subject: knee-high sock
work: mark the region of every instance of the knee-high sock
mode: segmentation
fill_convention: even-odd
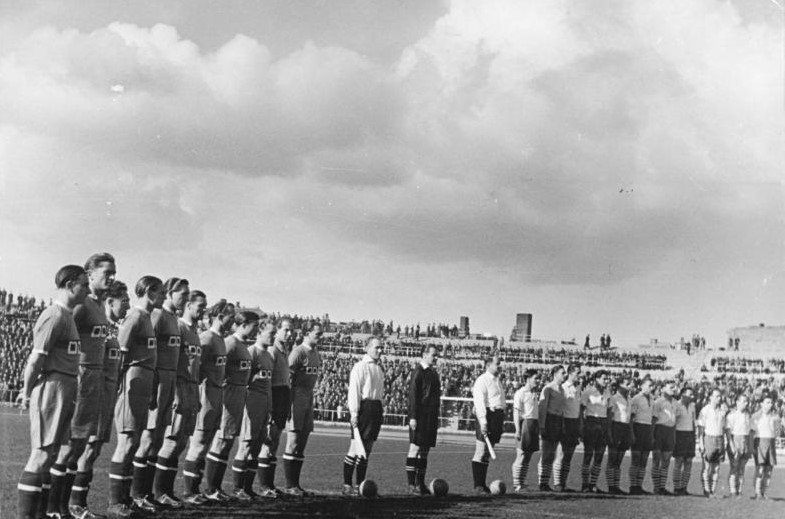
[[[418,457],[418,461],[416,473],[415,484],[420,487],[423,487],[425,484],[425,478],[428,462],[427,457],[421,457]]]
[[[350,456],[347,454],[344,458],[343,462],[343,466],[344,484],[348,485],[352,485],[357,456]]]
[[[551,461],[545,461],[543,456],[538,463],[538,467],[539,485],[548,485],[549,483],[553,468],[553,465]]]
[[[517,456],[512,465],[511,469],[512,473],[513,487],[516,488],[522,487],[521,476],[523,461]]]
[[[252,495],[254,494],[253,489],[253,483],[257,473],[258,463],[257,459],[255,458],[247,461],[246,469],[246,473],[244,481],[244,490],[248,493]]]
[[[596,458],[591,468],[590,477],[590,486],[595,486],[599,478],[601,472],[601,468],[602,460]]]
[[[199,492],[199,485],[201,478],[201,472],[199,468],[199,462],[196,460],[191,460],[185,459],[183,467],[184,489],[184,494],[188,496],[196,494]]]
[[[283,457],[284,463],[284,469],[287,488],[295,488],[300,487],[300,475],[303,463],[304,463],[304,457],[295,456],[295,454],[285,453]]]
[[[276,466],[275,458],[267,457],[259,457],[257,460],[257,474],[259,478],[262,489],[269,489],[274,488],[274,478]]]
[[[68,513],[68,507],[70,500],[72,489],[77,472],[77,464],[73,463],[67,467],[66,475],[63,481],[60,497],[60,510],[64,513]]]
[[[368,461],[367,457],[357,457],[356,462],[356,481],[358,485],[363,482],[366,478],[367,471],[368,467]]]
[[[711,468],[709,463],[704,460],[701,473],[701,479],[703,486],[704,492],[710,492],[711,490],[710,486],[711,476]]]
[[[109,504],[118,504],[125,503],[128,497],[125,493],[125,487],[124,483],[131,471],[128,471],[125,464],[121,462],[111,462],[109,472],[110,483],[109,488]]]
[[[681,488],[685,490],[687,489],[689,481],[691,476],[692,462],[692,458],[685,459],[684,465],[682,471],[681,484]]]
[[[232,467],[231,465],[233,480],[233,486],[234,490],[240,490],[244,488],[244,482],[246,474],[247,464],[245,460],[238,460],[236,459],[232,461]]]
[[[147,476],[147,458],[139,457],[133,457],[133,476],[131,488],[131,497],[136,498],[146,497],[145,488],[146,487],[145,480]]]
[[[217,453],[211,452],[207,455],[205,469],[205,477],[208,493],[212,493],[217,490],[221,489],[223,479],[227,466],[228,460]]]
[[[416,457],[406,457],[406,463],[405,468],[407,477],[407,481],[410,486],[414,486],[416,483],[416,476],[418,460]]]
[[[50,475],[51,485],[47,501],[46,514],[57,514],[61,513],[60,504],[66,477],[66,473],[67,469],[65,465],[56,463],[51,466],[49,473]]]
[[[22,474],[17,485],[18,495],[18,517],[21,519],[36,519],[38,514],[39,504],[42,498],[42,491],[43,479],[42,474],[24,471]]]
[[[615,469],[612,465],[608,464],[606,467],[606,483],[609,489],[611,489],[615,487],[614,483],[615,479],[614,475],[615,473]]]
[[[673,477],[674,491],[681,491],[682,472],[682,468],[683,464],[681,460],[675,460],[673,468]]]
[[[91,469],[90,471],[83,471],[77,472],[72,486],[70,500],[70,504],[85,507],[87,506],[87,496],[92,478],[93,474]]]
[[[488,463],[481,461],[472,461],[472,471],[474,483],[474,488],[481,487],[486,487],[486,478],[488,467]]]
[[[587,487],[590,485],[590,481],[591,461],[585,453],[582,462],[581,469],[582,487]]]
[[[174,482],[177,472],[177,459],[158,457],[157,459],[153,485],[153,490],[156,500],[165,494],[172,495]]]

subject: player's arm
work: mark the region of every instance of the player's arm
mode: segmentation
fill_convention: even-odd
[[[24,370],[23,381],[23,389],[17,398],[19,405],[26,410],[29,406],[30,395],[40,376],[44,365],[46,356],[50,353],[60,333],[56,320],[50,314],[45,317],[39,319],[35,326],[33,333],[33,347]]]
[[[612,440],[612,433],[613,411],[613,406],[612,402],[610,398],[606,402],[606,434],[610,444]]]
[[[350,414],[350,422],[352,427],[356,427],[358,423],[358,419],[361,397],[361,389],[362,385],[361,380],[360,363],[356,363],[350,373],[348,391],[348,406]]]
[[[704,435],[705,429],[704,425],[705,415],[704,410],[705,412],[706,406],[702,409],[698,419],[696,422],[696,434],[699,452],[704,453],[705,448],[704,439]]]
[[[546,385],[541,392],[540,396],[538,412],[538,419],[541,432],[546,430],[547,411],[549,403],[550,397],[550,388]]]
[[[634,431],[634,425],[636,416],[638,412],[636,401],[635,399],[632,399],[630,403],[630,419],[629,423],[630,435],[631,444],[635,444],[636,439]]]
[[[522,392],[516,392],[514,397],[513,410],[513,421],[515,429],[515,437],[518,442],[521,438],[521,424],[522,420],[521,415],[521,410],[523,406],[522,401]]]
[[[475,382],[472,392],[473,396],[473,401],[475,409],[475,415],[480,425],[481,430],[483,434],[487,434],[487,414],[485,404],[487,400],[487,386],[481,383],[482,378],[478,378]]]
[[[725,441],[726,439],[728,451],[731,456],[735,456],[735,451],[732,433],[732,425],[733,427],[732,419],[726,419],[724,431]]]
[[[409,419],[410,417],[409,425],[412,430],[416,430],[417,426],[417,422],[416,418],[419,413],[422,394],[421,381],[420,370],[415,369],[410,381],[409,394]]]

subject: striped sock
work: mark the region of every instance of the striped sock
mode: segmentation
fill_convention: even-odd
[[[17,485],[18,495],[18,517],[31,519],[36,518],[41,498],[43,479],[41,474],[24,471],[22,474]]]
[[[141,457],[133,457],[133,474],[131,488],[131,497],[135,498],[142,498],[146,496],[145,489],[146,485],[145,481],[147,474],[147,458]]]
[[[343,464],[344,485],[351,485],[353,480],[354,472],[355,468],[356,456],[350,456],[348,454],[344,457]]]
[[[590,480],[590,486],[595,486],[598,480],[601,470],[601,461],[599,464],[595,462],[591,467]]]
[[[538,467],[539,485],[548,485],[553,470],[553,465],[549,462],[543,462],[543,458],[541,458]]]
[[[68,515],[68,507],[70,500],[72,489],[77,472],[77,466],[75,463],[67,467],[65,479],[64,477],[61,493],[59,507],[63,515]]]
[[[77,472],[73,482],[69,504],[82,507],[86,507],[87,495],[92,477],[92,471],[82,471]]]
[[[244,481],[246,474],[247,466],[247,462],[244,460],[239,460],[235,459],[232,463],[233,484],[235,490],[240,490],[244,488]]]
[[[610,489],[614,488],[614,484],[615,478],[614,474],[615,468],[613,467],[609,464],[606,468],[606,483],[609,489]]]
[[[198,461],[185,459],[183,467],[184,491],[185,496],[196,495],[199,491],[199,482],[201,479],[201,474],[198,465]]]
[[[673,479],[674,491],[677,492],[681,490],[682,472],[682,463],[679,461],[675,461],[673,469]]]
[[[207,456],[205,470],[205,478],[207,486],[207,492],[212,493],[220,489],[227,466],[228,460],[223,458],[217,453],[210,452]]]
[[[587,488],[590,484],[590,476],[591,464],[586,462],[589,460],[585,460],[582,464],[581,468],[582,486]],[[584,460],[586,457],[584,455]]]
[[[711,464],[711,474],[710,489],[711,493],[715,493],[717,487],[719,476],[719,464]]]
[[[49,472],[51,480],[51,485],[47,501],[46,514],[60,514],[60,502],[64,487],[67,468],[62,464],[54,463]]]
[[[258,463],[256,458],[246,461],[246,472],[244,480],[244,484],[243,489],[248,493],[252,495],[254,494],[253,489],[253,484],[257,473]]]
[[[553,463],[552,468],[554,479],[557,485],[561,485],[562,463],[561,458],[557,458],[555,462]],[[548,482],[546,479],[546,483]]]
[[[109,470],[110,485],[109,486],[109,504],[120,504],[126,502],[126,496],[124,492],[124,483],[126,476],[123,463],[111,462]]]
[[[407,481],[410,486],[414,486],[415,484],[416,476],[417,458],[413,457],[406,457],[406,463],[405,468],[407,477]]]
[[[361,457],[357,457],[356,464],[356,481],[358,485],[364,481],[365,481],[368,467],[368,459]]]
[[[701,479],[703,486],[704,492],[710,492],[710,465],[704,462],[703,467],[701,473]]]
[[[614,472],[614,478],[613,480],[615,489],[616,488],[620,488],[621,478],[621,470],[620,466],[616,466],[613,468]]]
[[[517,489],[522,486],[521,480],[522,462],[519,462],[517,458],[512,465],[512,473],[513,487]]]

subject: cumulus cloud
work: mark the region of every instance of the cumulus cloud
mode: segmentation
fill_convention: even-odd
[[[76,196],[109,229],[106,203],[112,201],[111,218],[136,246],[148,243],[138,230],[152,231],[161,219],[185,237],[162,245],[177,251],[208,236],[227,241],[234,232],[280,227],[287,218],[314,230],[336,248],[369,245],[401,261],[467,264],[505,269],[515,279],[540,284],[617,282],[657,267],[664,258],[698,246],[710,260],[731,239],[743,250],[759,243],[781,243],[781,231],[767,224],[781,206],[782,27],[740,15],[733,4],[708,0],[656,2],[605,0],[585,5],[564,0],[476,2],[455,0],[426,36],[407,47],[393,63],[378,63],[351,49],[304,43],[298,51],[277,57],[259,40],[240,34],[210,53],[165,24],[147,28],[121,22],[90,32],[41,28],[0,55],[0,120],[11,147],[3,180],[11,196],[35,202],[35,191],[52,178],[80,187],[55,193]],[[233,203],[231,189],[216,189],[215,183],[232,185],[242,178],[244,208],[230,211],[239,224],[219,229],[202,208]],[[68,203],[45,203],[49,211],[66,211]],[[48,165],[34,159],[39,153],[49,154]]]

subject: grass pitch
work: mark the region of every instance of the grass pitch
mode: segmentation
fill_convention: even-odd
[[[340,495],[343,457],[348,446],[348,431],[341,428],[315,432],[309,443],[302,475],[302,486],[320,493],[316,497],[301,499],[284,499],[248,504],[234,504],[163,513],[161,517],[176,519],[248,517],[350,517],[354,518],[405,517],[463,518],[484,517],[564,517],[615,518],[646,517],[689,519],[706,518],[782,518],[785,507],[785,472],[775,469],[769,501],[750,501],[753,482],[752,463],[748,464],[743,499],[708,499],[702,497],[699,460],[694,465],[689,491],[695,495],[688,497],[623,497],[574,493],[555,494],[532,491],[524,494],[499,497],[476,497],[472,495],[471,460],[474,448],[473,437],[455,437],[440,442],[429,457],[428,480],[439,476],[449,482],[450,492],[445,498],[413,498],[405,495],[406,483],[404,464],[408,444],[406,440],[383,433],[371,456],[368,477],[378,484],[381,497],[376,499],[346,498]],[[29,452],[28,417],[5,407],[0,413],[0,519],[16,518],[17,497],[16,484]],[[107,468],[113,445],[106,445],[98,463],[89,499],[90,507],[101,513],[107,506],[108,484]],[[510,465],[515,457],[510,438],[506,438],[498,450],[498,459],[491,462],[487,480],[503,479],[511,489]],[[569,487],[580,488],[581,453],[577,451],[570,470]],[[537,485],[536,463],[532,463],[526,480],[533,490]],[[719,495],[726,493],[728,466],[722,464]],[[623,466],[622,488],[626,488],[627,457]],[[279,467],[276,482],[282,486],[283,474]],[[178,493],[182,490],[182,481],[179,476],[175,488]],[[231,490],[228,476],[224,483],[224,490]],[[600,487],[605,488],[604,470],[600,478]],[[646,487],[651,488],[648,478]]]

